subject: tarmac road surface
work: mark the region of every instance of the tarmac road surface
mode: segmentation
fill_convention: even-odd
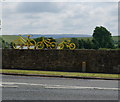
[[[61,78],[42,77],[38,77],[18,76],[7,75],[3,75],[2,78],[2,82],[0,85],[2,88],[2,100],[118,100],[118,89],[119,91],[118,85],[118,81],[116,80],[95,80],[79,79]]]

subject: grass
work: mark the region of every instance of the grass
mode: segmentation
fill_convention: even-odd
[[[101,74],[95,73],[85,73],[71,72],[63,72],[49,71],[38,71],[24,70],[14,70],[2,69],[4,70],[0,70],[0,73],[8,73],[23,74],[38,74],[42,75],[40,74],[45,75],[53,75],[68,76],[72,76],[77,77],[75,76],[82,77],[96,77],[99,78],[97,77],[102,78],[117,78],[120,76],[117,74],[103,74],[99,73]]]
[[[112,36],[112,39],[115,41],[119,41],[120,37],[120,36]]]
[[[17,39],[19,36],[13,35],[4,35],[0,36],[0,38],[4,38],[2,39],[9,43]]]
[[[1,36],[0,34],[0,44],[2,41],[2,39],[6,41],[5,42],[11,43],[12,42],[20,37],[19,35],[3,35]],[[26,37],[22,37],[25,39],[26,39]]]

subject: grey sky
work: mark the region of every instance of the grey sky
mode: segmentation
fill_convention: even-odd
[[[2,26],[3,30],[3,34],[27,34],[31,33],[36,34],[58,34],[62,33],[81,34],[88,34],[92,35],[93,31],[96,26],[103,26],[107,28],[112,34],[113,35],[117,35],[118,33],[118,3],[116,2],[68,2],[70,3],[66,2],[15,2],[17,3],[12,2],[10,3],[3,3],[2,6],[3,11],[2,16],[2,20],[3,24]]]

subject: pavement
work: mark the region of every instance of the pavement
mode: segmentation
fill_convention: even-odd
[[[2,100],[118,100],[118,91],[120,90],[118,87],[118,80],[103,80],[81,79],[67,78],[49,77],[44,77],[22,76],[6,75],[2,75],[2,83],[0,83],[0,85],[2,88]]]

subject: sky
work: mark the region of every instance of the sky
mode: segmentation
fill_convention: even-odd
[[[118,35],[118,2],[2,2],[2,33],[3,35],[24,34],[87,34],[92,35],[94,30],[96,26],[103,26],[107,28],[112,34],[113,35]]]

